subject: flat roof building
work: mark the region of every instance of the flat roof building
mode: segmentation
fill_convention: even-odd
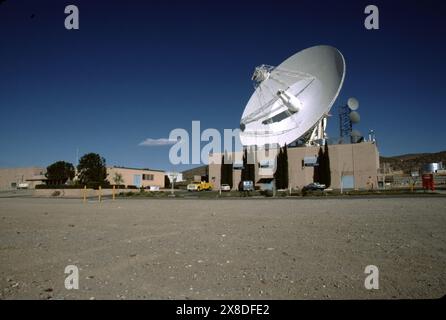
[[[120,175],[122,180],[119,184],[121,185],[149,188],[149,187],[164,188],[165,176],[164,171],[158,170],[121,167],[107,167],[107,180],[112,184],[118,184],[115,180],[116,173]],[[47,180],[45,176],[46,169],[41,167],[27,167],[23,168],[0,168],[0,190],[12,190],[22,188],[34,189],[36,185],[43,184]]]
[[[330,177],[331,183],[329,187],[333,189],[368,189],[377,187],[377,181],[379,165],[379,153],[375,142],[362,142],[364,143],[328,145],[328,157]],[[288,159],[288,172],[289,188],[299,189],[313,182],[320,182],[315,180],[315,167],[321,148],[323,151],[325,147],[313,146],[306,147],[290,147],[287,149]],[[261,152],[256,151],[255,182],[258,186],[265,183],[265,179],[272,178],[274,175],[263,168],[268,160]],[[220,185],[221,164],[222,153],[215,153],[210,155],[209,164],[209,181],[213,183],[216,188]],[[236,189],[241,179],[241,166],[234,165],[233,174],[233,189]],[[242,152],[232,153],[232,158],[242,159]]]
[[[130,168],[113,166],[115,167],[107,167],[107,179],[110,183],[110,184],[130,186],[135,186],[139,188],[143,187],[146,188],[150,187],[165,188],[165,172],[160,170],[146,169]],[[117,179],[118,176],[120,176],[122,180]]]
[[[0,168],[0,190],[11,190],[19,188],[27,188],[34,189],[36,184],[41,184],[46,179],[44,175],[47,169],[40,167],[24,167],[22,168]]]

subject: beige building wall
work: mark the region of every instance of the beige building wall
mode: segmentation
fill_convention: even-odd
[[[30,189],[34,189],[36,185],[44,183],[41,179],[46,172],[46,168],[34,167],[30,167],[28,168],[0,168],[0,190],[9,190],[16,189],[19,183],[27,183]],[[107,169],[107,179],[111,184],[115,184],[113,179],[115,172],[119,172],[122,176],[124,181],[123,185],[134,185],[134,176],[137,175],[141,177],[141,183],[143,187],[156,186],[164,188],[164,171],[138,169],[111,167]],[[153,175],[153,180],[144,180],[142,175]]]
[[[350,175],[354,175],[354,181],[355,189],[367,189],[371,187],[371,183],[376,189],[379,164],[379,154],[375,143],[367,142],[363,143],[353,144],[336,145],[335,148],[329,148],[330,160],[330,166],[332,178],[332,188],[341,188],[341,176]]]
[[[209,182],[213,184],[214,189],[218,189],[221,183],[221,179],[220,181],[221,175],[221,153],[214,153],[209,155],[208,171],[209,177]]]
[[[218,189],[220,185],[221,164],[221,153],[217,153],[210,155],[209,162],[209,180],[214,184],[214,188]],[[277,150],[271,150],[267,152],[256,152],[256,156],[257,162],[255,166],[255,174],[256,180],[263,178],[267,178],[272,177],[272,174],[265,174],[265,172],[260,169],[258,164],[262,161],[270,160],[275,159],[277,154]],[[233,169],[233,190],[236,190],[241,179],[241,170],[237,169]],[[243,156],[243,152],[233,152],[232,155],[232,159],[236,159],[237,163],[242,163]]]
[[[336,189],[341,189],[341,176],[353,176],[355,189],[368,189],[373,185],[376,189],[379,164],[379,154],[375,143],[369,142],[354,144],[349,144],[329,145],[328,148],[331,176],[331,188]],[[294,189],[300,189],[304,186],[313,182],[314,168],[303,166],[304,157],[318,156],[320,147],[314,146],[308,147],[288,148],[289,186]],[[210,156],[209,165],[209,175],[210,181],[213,181],[216,189],[220,184],[220,170],[221,154],[214,154]],[[272,175],[260,175],[258,163],[266,158],[257,151],[257,163],[255,167],[256,178],[256,182],[262,178],[272,177]],[[233,175],[233,189],[236,189],[241,177],[241,170],[234,170]]]
[[[209,182],[211,182],[216,190],[220,187],[221,181],[221,165],[222,153],[215,153],[209,156]],[[238,184],[241,179],[241,170],[233,169],[233,189],[236,190],[238,186]],[[242,159],[244,153],[240,152],[236,152],[232,154],[232,159]]]
[[[152,170],[141,169],[129,168],[113,167],[109,167],[107,170],[107,179],[111,184],[115,184],[114,178],[116,173],[121,174],[123,179],[124,186],[135,185],[135,176],[137,176],[137,180],[141,180],[141,186],[145,188],[145,187],[156,186],[164,189],[165,175],[164,171]],[[147,179],[152,178],[154,179]]]
[[[24,168],[0,168],[0,190],[8,190],[17,189],[13,185],[17,186],[21,183],[27,183],[30,189],[34,189],[36,184],[41,184],[42,182],[41,180],[31,181],[26,181],[30,179],[35,179],[36,177],[41,176],[46,172],[46,168],[36,167],[26,167]]]
[[[304,167],[303,164],[304,157],[309,157],[318,156],[319,150],[321,148],[310,146],[312,147],[292,148],[288,148],[287,153],[288,153],[288,157],[289,183],[290,187],[295,189],[299,188],[299,189],[308,184],[313,182],[314,168],[312,167]]]

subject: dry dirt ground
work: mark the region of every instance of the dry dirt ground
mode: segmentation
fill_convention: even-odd
[[[0,203],[0,299],[266,299],[437,298],[446,293],[446,198],[326,199],[261,199],[213,200],[135,199],[86,203],[73,199],[1,198]],[[376,265],[379,270],[379,290],[365,290],[364,283],[366,276],[364,270],[367,265]],[[79,290],[67,290],[64,286],[66,265],[76,265],[79,270]]]

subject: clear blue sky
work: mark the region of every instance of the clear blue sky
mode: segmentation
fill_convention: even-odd
[[[105,157],[108,164],[172,170],[168,160],[169,147],[144,147],[137,145],[147,138],[166,138],[173,128],[190,129],[192,120],[200,120],[203,128],[237,128],[243,109],[253,90],[250,77],[255,66],[262,64],[276,65],[289,56],[309,46],[327,44],[337,47],[344,55],[347,65],[346,80],[335,107],[353,96],[359,98],[362,121],[358,128],[364,133],[371,129],[375,129],[381,155],[439,151],[446,149],[445,136],[446,112],[445,103],[446,45],[443,1],[190,1],[30,1],[8,0],[0,4],[0,166],[45,166],[57,160],[75,161],[77,148],[83,153],[96,152]],[[78,5],[80,12],[80,30],[70,32],[64,28],[64,7],[69,4]],[[380,30],[368,31],[363,27],[365,6],[372,3],[380,8]],[[338,136],[338,118],[334,117],[329,121],[328,132],[330,136]]]

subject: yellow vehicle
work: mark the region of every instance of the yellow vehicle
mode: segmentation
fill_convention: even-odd
[[[194,182],[190,184],[187,185],[187,190],[190,191],[200,191],[204,190],[208,191],[212,190],[213,187],[211,183],[202,181],[203,182]]]

